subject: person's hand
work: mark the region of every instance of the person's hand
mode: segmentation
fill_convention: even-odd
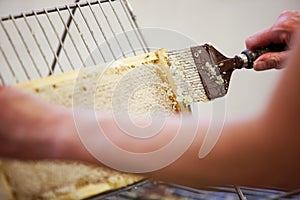
[[[300,23],[300,12],[294,11],[286,11],[282,12],[274,24],[270,27],[254,34],[246,39],[246,47],[251,50],[259,47],[263,47],[267,46],[271,44],[286,44],[289,48],[291,44],[291,39]],[[281,52],[272,52],[264,54],[257,59],[254,63],[253,66],[255,70],[263,70],[270,69],[274,68],[279,69],[283,67],[282,63],[286,58],[289,52],[288,50]]]

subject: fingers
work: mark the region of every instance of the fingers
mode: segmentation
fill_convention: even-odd
[[[270,44],[276,44],[276,43],[289,45],[292,36],[299,25],[300,23],[300,12],[294,11],[283,11],[277,19],[275,23],[270,27],[258,32],[251,36],[246,39],[246,45],[248,49],[254,49],[258,47],[264,47]]]
[[[290,39],[290,35],[287,31],[283,30],[274,30],[274,28],[272,26],[271,28],[265,29],[259,32],[258,32],[251,36],[246,39],[246,47],[249,49],[255,49],[261,47],[265,47],[271,44],[288,44],[288,42]]]
[[[283,11],[272,26],[256,33],[246,39],[246,47],[251,50],[258,48],[265,47],[272,44],[284,44],[287,46],[291,46],[291,39],[297,28],[300,24],[300,12],[294,11]],[[255,70],[264,70],[274,68],[278,69],[283,67],[282,63],[286,59],[288,52],[282,52],[278,53],[272,52],[274,53],[268,53],[261,56],[255,61],[253,66]]]
[[[250,50],[258,48],[259,47],[266,46],[273,40],[270,37],[270,28],[266,29],[265,29],[254,34],[246,39],[246,45],[247,49],[251,49]]]
[[[289,51],[286,51],[282,52],[277,52],[267,53],[260,56],[253,64],[253,68],[258,71],[266,70],[274,68],[277,69],[279,69],[283,67],[283,63],[286,59],[288,55]]]

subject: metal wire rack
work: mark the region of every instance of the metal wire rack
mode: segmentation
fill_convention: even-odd
[[[188,200],[205,200],[209,199],[222,200],[227,199],[238,200],[277,200],[300,199],[300,191],[296,190],[292,192],[287,193],[282,191],[266,189],[259,189],[255,188],[243,187],[239,188],[230,186],[218,187],[208,187],[197,189],[195,189],[178,185],[161,182],[154,182],[147,180],[145,180],[130,186],[112,191],[89,198],[88,200],[98,200],[102,199],[109,200],[123,199],[121,200],[142,199],[146,199],[150,200],[159,199],[165,199]]]
[[[123,57],[127,57],[143,53],[149,52],[149,48],[137,23],[136,18],[128,0],[100,0],[82,1],[76,0],[74,3],[50,8],[29,11],[18,14],[3,16],[0,21],[0,84],[9,85],[47,76],[52,74],[64,72],[82,67],[108,62]],[[208,197],[220,199],[220,195],[227,195],[235,197],[242,200],[247,199],[256,199],[256,197],[263,197],[269,199],[299,199],[300,190],[288,192],[243,188],[237,186],[222,188],[207,188],[202,190],[198,190],[171,185],[163,184],[164,188],[171,189],[184,197],[190,199],[204,199],[203,195]],[[142,191],[159,187],[163,185],[146,181],[132,186],[93,198],[91,199],[113,199],[117,198],[128,199],[133,199],[130,195],[140,195]],[[159,196],[160,199],[165,196]]]
[[[18,14],[1,17],[0,26],[0,63],[2,63],[0,70],[0,80],[2,84],[13,84],[42,77],[56,73],[64,72],[85,66],[108,62],[123,57],[135,55],[148,51],[147,45],[143,36],[139,28],[128,0],[93,0],[82,2],[76,1],[75,3],[56,7],[38,10],[34,10]]]

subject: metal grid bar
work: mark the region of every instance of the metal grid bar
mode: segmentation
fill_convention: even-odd
[[[289,192],[285,192],[277,190],[262,189],[243,187],[239,188],[239,187],[226,186],[222,187],[205,187],[197,189],[179,185],[161,182],[154,182],[150,180],[143,180],[127,187],[118,189],[102,194],[97,195],[88,199],[89,200],[96,200],[105,199],[109,200],[120,199],[128,200],[135,199],[151,199],[155,196],[155,199],[191,199],[195,200],[218,199],[244,199],[242,200],[251,199],[261,199],[270,200],[277,199],[300,199],[300,194],[299,196],[300,191],[296,190]]]
[[[119,39],[118,39],[114,30],[109,20],[107,15],[104,10],[102,5],[100,3],[99,5],[102,13],[105,18],[110,30],[113,35],[114,38],[117,43],[119,49],[121,50],[123,58],[124,57],[126,57],[125,54],[125,53],[122,47],[121,47]]]
[[[61,39],[57,30],[55,27],[55,26],[49,15],[50,14],[46,11],[48,10],[45,10],[45,14],[47,18],[49,23],[50,23],[51,27],[53,30],[55,34],[56,38],[59,42],[59,47],[61,47],[65,53],[67,60],[72,68],[72,69],[76,69],[75,68],[71,60],[67,50],[65,48],[64,43]],[[58,56],[56,52],[56,57],[60,56],[59,55]],[[52,66],[53,68],[52,69],[55,67],[53,66]]]
[[[107,41],[107,45],[115,61],[116,59],[116,57],[111,47],[111,46],[110,42],[109,42],[107,37],[104,31],[103,30],[103,29],[93,9],[92,8],[90,3],[89,2],[89,7],[91,12],[93,15],[94,19],[96,22],[104,40]]]
[[[45,29],[44,29],[42,24],[38,17],[37,13],[34,10],[34,16],[42,32],[45,39],[46,39],[47,43],[49,46],[52,54],[53,54],[56,61],[59,66],[60,70],[63,71],[62,69],[62,65],[60,63],[58,59],[58,55],[56,54],[46,33]],[[53,67],[50,68],[50,73],[52,74],[54,69],[51,69],[55,67]],[[48,68],[50,67],[49,65]],[[35,35],[34,33],[33,35]]]
[[[72,18],[70,15],[69,17],[66,25],[62,19],[62,21],[63,25],[64,23],[65,29],[62,35],[61,39],[62,43],[64,43],[68,32],[67,32],[72,22]],[[57,61],[57,60],[55,57],[52,62],[51,69],[49,72],[49,75],[51,75],[55,68]],[[61,54],[62,45],[59,45],[56,52],[56,54],[59,58],[60,52]],[[74,15],[76,11],[76,8],[73,8],[72,10],[72,14]],[[80,0],[75,0],[75,3],[79,3]],[[58,15],[61,17],[60,13],[58,11]]]
[[[12,77],[16,83],[18,83],[18,79],[16,79],[16,75],[12,67],[12,66],[7,57],[6,54],[5,54],[1,44],[0,45],[0,50],[2,55],[4,59],[6,64],[7,64],[9,70],[12,76]],[[0,72],[1,78],[2,85],[3,84],[5,84],[4,80]]]
[[[130,4],[126,1],[128,0],[121,0],[120,2],[123,10],[126,14],[126,16],[128,20],[130,23],[131,27],[134,31],[135,34],[138,39],[138,41],[140,45],[143,50],[144,53],[150,52],[150,50],[145,48],[149,47],[148,46],[147,43],[143,40],[143,36],[142,39],[140,36],[142,35],[140,31],[139,33],[139,28],[136,23],[134,23],[136,18],[133,14],[133,13],[130,6],[127,6]]]
[[[20,14],[13,15],[15,19],[22,18],[23,18],[23,14],[24,14],[29,17],[30,16],[45,14],[45,9],[43,9],[39,11],[27,11]],[[89,4],[87,0],[86,2],[80,2],[72,4],[68,4],[68,7],[71,9],[78,7],[76,6],[78,5],[83,7],[88,5]],[[91,1],[90,4],[93,5],[100,3],[104,3],[110,1],[108,0],[101,0],[97,1]],[[3,21],[12,20],[11,15],[3,17],[0,19]],[[49,8],[47,9],[46,9],[48,13],[56,12],[56,8]],[[67,6],[66,5],[61,7],[60,6],[60,10],[67,10]],[[112,1],[117,1],[115,0],[114,0]]]
[[[67,8],[67,9],[74,22],[76,28],[78,32],[79,34],[80,32],[80,36],[87,50],[89,55],[91,55],[91,56],[94,66],[96,63],[94,56],[93,56],[89,46],[87,43],[87,42],[83,34],[81,34],[82,32],[80,28],[80,26],[77,22],[74,15],[72,14],[71,9],[68,5]]]
[[[16,22],[13,16],[12,17],[12,21],[14,26],[17,31],[18,34],[22,41],[22,42],[26,49],[26,51],[28,54],[33,64],[35,69],[40,76],[41,76],[41,73],[30,51],[28,45],[25,40],[17,24],[16,23]]]
[[[129,45],[134,55],[136,55],[136,53],[132,45],[127,33],[126,32],[123,25],[122,24],[122,23],[119,16],[116,11],[111,2],[111,0],[109,0],[109,3],[110,7],[112,10],[122,30]]]
[[[298,189],[288,192],[286,192],[286,193],[275,196],[271,198],[268,198],[268,200],[278,200],[286,198],[288,199],[295,198],[299,199],[300,197],[300,189]]]
[[[247,199],[244,195],[242,191],[239,186],[234,186],[235,189],[237,194],[238,194],[240,200],[247,200]]]
[[[3,85],[4,83],[4,81],[0,73],[0,84]]]
[[[147,52],[148,47],[136,22],[128,1],[124,0],[91,0],[93,1],[78,2],[52,8],[42,9],[29,11],[18,14],[1,17],[0,24],[0,48],[0,62],[4,63],[4,67],[0,69],[1,79],[1,83],[9,85],[47,76],[56,73],[64,72],[85,66],[108,62],[120,58]]]
[[[37,37],[35,35],[31,26],[28,22],[26,15],[23,12],[23,17],[26,24],[30,32],[31,33],[35,43],[37,46],[39,50],[39,52],[40,52],[44,62],[45,62],[46,66],[50,66],[49,62],[47,61],[46,56],[39,42],[38,41]],[[50,67],[49,68],[50,73],[52,71]]]
[[[82,10],[80,6],[78,7],[81,15],[84,20],[85,23],[88,29],[91,33],[93,40],[96,45],[97,49],[98,49],[101,56],[104,62],[107,62],[105,58],[103,52],[102,54],[102,50],[101,50],[99,45],[96,39],[96,37],[93,30],[92,30],[91,26],[90,26],[88,21],[84,15]]]
[[[142,43],[142,46],[145,47],[146,51],[146,52],[150,52],[150,49],[141,31],[137,22],[136,17],[134,14],[132,7],[129,2],[128,0],[123,0],[123,1],[125,5],[125,7],[130,16],[133,24],[134,24],[134,30],[136,30],[141,39]]]
[[[2,28],[5,34],[6,35],[9,42],[17,59],[21,66],[27,78],[30,79],[30,77],[26,69],[22,59],[20,57],[19,53],[16,48],[15,44],[14,44],[12,39],[10,35],[7,30],[2,21],[0,21],[1,25]],[[6,52],[2,51],[3,54],[6,54],[4,53]],[[12,66],[11,69],[13,69]]]
[[[73,37],[72,38],[72,34],[70,34],[70,29],[69,31],[71,20],[72,22],[72,16],[69,17],[68,22],[69,23],[65,23],[65,21],[64,21],[62,16],[61,13],[60,13],[58,8],[56,8],[57,10],[58,15],[60,19],[63,24],[65,29],[64,33],[62,37],[62,40],[65,41],[65,37],[66,37],[65,33],[67,33],[77,54],[80,59],[80,60],[83,64],[84,61],[77,46],[75,41]],[[51,69],[54,70],[54,68],[57,62],[57,60],[55,59],[52,64],[51,67],[52,65]],[[56,55],[60,54],[60,50],[59,49],[61,49],[61,45],[60,47],[59,45],[57,53]],[[50,71],[49,75],[53,74]],[[74,12],[75,13],[73,8],[72,13]]]

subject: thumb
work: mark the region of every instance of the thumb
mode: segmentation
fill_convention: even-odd
[[[258,71],[266,70],[276,68],[274,69],[279,69],[283,68],[283,63],[286,59],[288,54],[288,51],[285,51],[281,52],[272,52],[266,53],[260,56],[253,64],[253,68]]]

